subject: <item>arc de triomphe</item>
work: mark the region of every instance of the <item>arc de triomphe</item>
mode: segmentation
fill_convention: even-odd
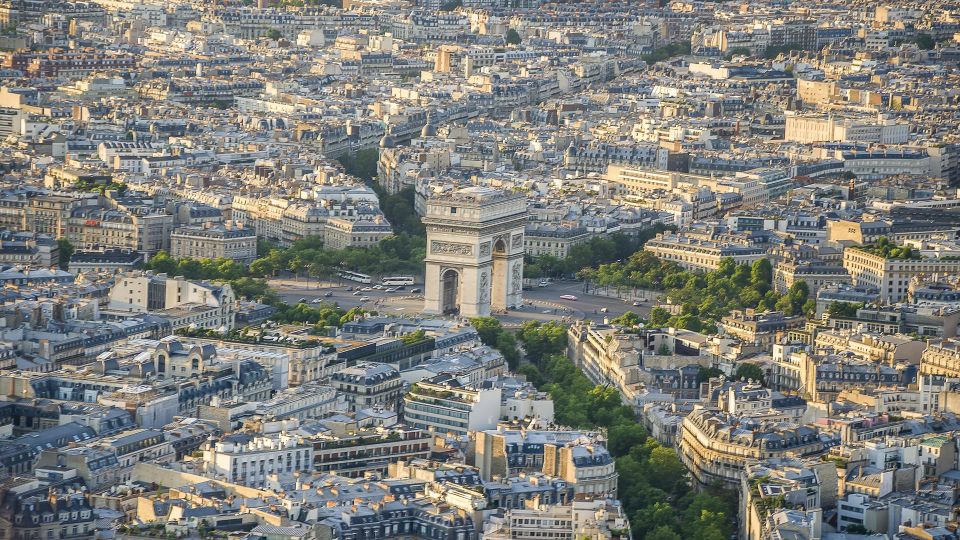
[[[425,313],[444,314],[457,314],[469,317],[490,315],[491,310],[500,310],[521,305],[525,224],[527,220],[527,201],[524,195],[481,187],[471,187],[434,196],[427,200],[423,221],[427,230],[427,248],[425,280]]]

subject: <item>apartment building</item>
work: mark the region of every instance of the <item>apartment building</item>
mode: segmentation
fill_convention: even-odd
[[[948,339],[930,340],[921,356],[920,371],[921,375],[935,375],[950,378],[960,378],[960,340],[950,338]]]
[[[705,486],[717,480],[733,487],[739,486],[744,468],[749,461],[767,458],[778,458],[820,453],[824,448],[816,429],[786,422],[774,423],[746,421],[722,413],[716,409],[698,408],[685,417],[682,423],[679,450],[681,460],[698,483]]]
[[[390,464],[400,461],[408,462],[417,459],[429,459],[431,452],[431,436],[421,429],[395,428],[360,429],[352,433],[339,436],[318,436],[308,440],[313,443],[314,453],[314,467],[316,471],[354,478],[362,477],[369,472],[377,472],[387,474]]]
[[[257,237],[254,230],[236,222],[228,221],[221,225],[213,225],[208,222],[201,226],[178,227],[172,231],[170,238],[170,253],[173,258],[223,258],[230,259],[242,264],[248,264],[254,261],[257,255]]]
[[[188,310],[193,314],[189,323],[184,325],[213,329],[225,328],[230,329],[234,328],[235,297],[229,284],[215,284],[187,280],[182,277],[170,278],[164,274],[132,273],[118,278],[110,291],[108,309],[121,312],[134,313],[143,313],[150,312],[160,315],[169,315],[179,319],[179,313],[165,310]]]
[[[802,115],[786,110],[785,140],[803,143],[830,142],[865,142],[892,145],[905,143],[909,141],[910,123],[903,123],[891,118],[847,118],[830,115]]]
[[[745,342],[765,349],[770,347],[780,333],[784,333],[791,329],[802,327],[806,319],[801,316],[787,316],[782,312],[777,311],[767,312],[757,312],[751,308],[744,310],[734,310],[727,316],[721,319],[719,326],[726,334],[739,338]]]
[[[955,274],[960,272],[960,259],[944,257],[913,255],[909,258],[894,258],[876,253],[862,247],[850,247],[844,250],[843,259],[843,266],[849,272],[854,284],[859,287],[870,287],[879,290],[881,302],[893,303],[905,300],[908,296],[911,279],[922,274]]]
[[[330,384],[344,395],[348,408],[352,412],[365,408],[380,407],[390,410],[396,410],[402,395],[404,383],[399,372],[390,365],[371,362],[364,362],[337,372],[330,377]]]
[[[501,387],[479,388],[463,386],[456,380],[443,375],[414,384],[403,398],[403,420],[409,426],[440,434],[451,433],[465,436],[468,432],[494,428],[501,417]]]
[[[698,238],[681,233],[662,233],[647,242],[643,249],[662,259],[675,262],[683,268],[688,270],[703,271],[711,271],[719,268],[720,261],[725,258],[731,258],[738,264],[751,264],[757,260],[767,257],[767,251],[764,247],[737,242],[719,237],[711,239]]]
[[[270,475],[300,472],[311,472],[314,468],[314,449],[312,444],[302,438],[286,432],[270,434],[257,434],[237,433],[225,436],[219,440],[210,443],[203,451],[203,463],[207,474],[214,477],[252,487],[263,487]]]

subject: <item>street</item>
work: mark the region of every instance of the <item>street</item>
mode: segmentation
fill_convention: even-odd
[[[518,325],[530,320],[577,320],[588,319],[600,323],[606,318],[612,319],[630,310],[646,318],[651,308],[650,298],[639,306],[632,306],[633,300],[624,300],[614,297],[583,293],[584,283],[577,281],[559,281],[546,286],[523,291],[524,308],[506,313],[492,315],[508,326]],[[269,280],[269,284],[286,303],[294,304],[303,299],[310,305],[335,302],[346,309],[359,305],[386,315],[403,316],[419,316],[423,305],[422,293],[412,293],[410,289],[423,289],[423,284],[419,283],[391,293],[372,288],[373,284],[367,285],[345,281],[319,282],[315,279],[280,278]],[[574,295],[578,300],[561,300],[560,295]],[[372,289],[355,294],[359,287]],[[324,297],[329,292],[332,296]]]

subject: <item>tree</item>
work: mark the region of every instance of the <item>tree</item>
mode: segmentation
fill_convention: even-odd
[[[651,531],[644,536],[644,540],[681,540],[681,537],[668,526],[664,525],[661,525]]]
[[[518,32],[514,28],[509,28],[505,35],[505,40],[507,44],[512,45],[519,45],[521,42],[521,38]]]
[[[719,368],[713,367],[706,367],[700,366],[698,371],[697,378],[697,383],[701,383],[706,382],[711,378],[718,377],[724,374]]]
[[[529,359],[536,364],[540,363],[546,356],[565,352],[567,344],[566,326],[554,321],[543,323],[536,321],[528,321],[522,325],[517,334],[518,339],[523,342],[524,348]]]
[[[773,272],[772,266],[769,259],[763,258],[754,262],[751,268],[751,284],[756,288],[764,286],[768,289],[772,282]]]
[[[638,325],[641,321],[640,317],[632,311],[628,311],[623,314],[611,320],[612,324],[623,325],[621,326],[632,327]]]
[[[266,37],[272,40],[279,40],[282,36],[282,34],[278,29],[272,28],[267,31]]]
[[[503,330],[500,321],[492,317],[475,317],[470,319],[470,323],[477,332],[482,343],[489,346],[495,346],[498,338]]]
[[[656,327],[662,327],[667,325],[671,317],[670,312],[663,308],[659,307],[654,307],[651,311],[648,321],[651,326]]]
[[[658,445],[651,451],[648,461],[649,466],[650,482],[656,487],[665,491],[671,491],[678,479],[684,478],[687,472],[685,467],[679,459],[676,453],[669,448]]]
[[[373,181],[377,174],[377,166],[379,159],[379,151],[376,147],[351,153],[345,154],[338,159],[345,169],[347,173],[367,182]]]
[[[75,247],[65,238],[61,238],[57,240],[58,248],[58,264],[61,269],[67,269],[72,256],[75,252]]]
[[[826,310],[830,317],[839,318],[852,318],[856,316],[857,310],[863,307],[863,303],[837,302],[831,302],[828,306]]]
[[[926,50],[930,50],[934,49],[936,45],[936,41],[932,35],[925,33],[918,33],[915,40],[916,45],[921,49]]]
[[[752,380],[761,384],[764,384],[765,377],[762,369],[755,364],[747,363],[739,365],[736,371],[734,377],[735,380]]]

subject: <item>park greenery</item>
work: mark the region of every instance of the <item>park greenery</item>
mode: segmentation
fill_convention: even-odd
[[[646,54],[641,57],[647,64],[651,64],[670,59],[674,57],[690,54],[691,48],[689,41],[680,43],[673,43],[657,48],[650,53]]]
[[[485,345],[495,348],[503,355],[511,371],[515,371],[519,368],[520,358],[515,334],[503,328],[499,320],[492,317],[477,317],[470,319],[471,324],[477,331],[481,341]]]
[[[521,369],[539,389],[548,392],[554,401],[557,422],[577,429],[606,430],[608,440],[607,448],[614,458],[619,475],[618,494],[631,523],[633,537],[651,539],[725,540],[733,533],[732,518],[735,514],[736,496],[712,485],[700,493],[693,490],[685,468],[674,451],[649,437],[643,426],[637,423],[633,409],[623,404],[619,393],[614,387],[594,385],[564,354],[566,347],[566,335],[559,336],[552,324],[527,323],[517,334],[526,349],[531,347],[541,355],[536,363],[525,364]]]
[[[525,259],[524,276],[530,278],[573,276],[583,269],[626,259],[641,249],[647,241],[664,232],[677,230],[674,226],[658,224],[654,227],[641,231],[635,235],[617,233],[607,236],[597,236],[586,242],[571,247],[568,256],[561,258],[546,254]]]
[[[233,260],[223,258],[213,259],[173,258],[165,252],[161,251],[147,262],[144,268],[159,273],[165,273],[169,276],[182,276],[188,279],[228,283],[237,297],[253,300],[275,307],[276,312],[270,319],[280,323],[295,323],[313,325],[319,331],[327,327],[339,327],[365,311],[359,308],[354,308],[348,311],[335,304],[320,304],[315,306],[299,303],[292,305],[282,301],[268,286],[266,280],[254,276],[247,268]]]
[[[284,272],[291,272],[298,276],[305,275],[316,277],[333,277],[343,270],[351,270],[373,275],[400,273],[417,273],[422,271],[422,262],[425,257],[425,238],[401,234],[384,238],[378,245],[366,247],[349,247],[342,249],[335,249],[324,247],[322,240],[316,237],[310,237],[294,242],[290,248],[273,248],[264,256],[251,263],[249,270],[251,275],[259,277],[272,277]]]
[[[772,289],[773,269],[769,259],[760,259],[752,265],[740,265],[730,258],[722,259],[716,270],[703,273],[684,270],[676,262],[662,260],[647,251],[639,251],[622,262],[615,262],[581,270],[578,275],[595,286],[625,290],[647,290],[662,291],[666,300],[677,309],[673,313],[662,307],[654,307],[647,322],[653,326],[669,326],[695,331],[716,332],[716,322],[734,310],[753,308],[761,311],[780,310],[787,315],[800,315],[815,311],[815,301],[811,299],[807,285],[801,281],[795,282],[783,296]]]

